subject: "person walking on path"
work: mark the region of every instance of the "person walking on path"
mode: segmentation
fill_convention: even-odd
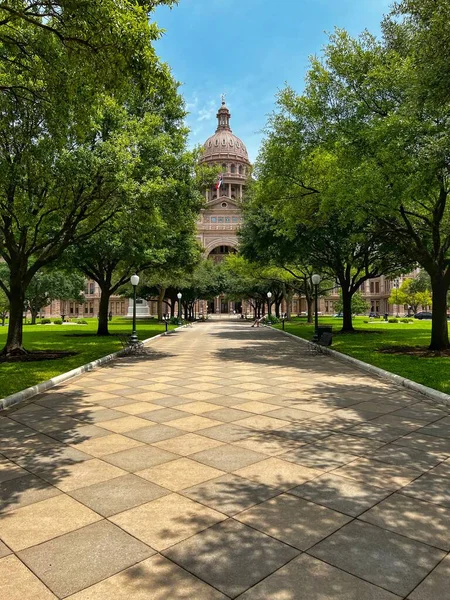
[[[251,327],[260,327],[260,325],[263,320],[265,316],[264,314],[260,317],[255,319]]]

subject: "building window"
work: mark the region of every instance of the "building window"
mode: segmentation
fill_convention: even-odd
[[[225,217],[225,223],[230,223],[231,221],[230,217]]]
[[[90,305],[89,310],[90,314],[93,314],[94,310],[94,306],[93,302],[90,302],[89,305]]]
[[[221,205],[222,208],[227,208],[227,206],[228,206],[226,202],[222,202]]]
[[[222,164],[222,169],[225,174],[227,171],[227,166],[226,164]]]
[[[234,174],[236,173],[236,167],[233,163],[231,166],[231,173]]]
[[[222,217],[218,217],[218,221],[219,223],[223,223],[224,222],[224,218]]]
[[[212,223],[216,223],[217,222],[217,218],[215,217],[211,217],[211,221]]]
[[[243,167],[241,166],[239,166],[239,174],[242,175],[243,173]]]
[[[90,283],[89,286],[89,294],[94,294],[95,292],[95,285],[94,283]]]
[[[233,223],[237,223],[238,222],[238,218],[236,217],[232,217],[232,221]]]
[[[87,313],[88,313],[88,305],[86,304],[84,308],[84,312]]]

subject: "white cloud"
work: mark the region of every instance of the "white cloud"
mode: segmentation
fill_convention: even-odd
[[[196,120],[199,122],[212,120],[216,115],[217,108],[215,100],[209,100],[205,106],[197,111],[197,115],[198,115]]]

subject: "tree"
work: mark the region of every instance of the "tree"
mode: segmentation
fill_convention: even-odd
[[[390,304],[401,305],[408,305],[408,314],[409,312],[409,306],[415,314],[418,310],[420,304],[423,308],[432,304],[432,298],[429,289],[429,279],[423,271],[415,278],[408,278],[404,280],[398,289],[394,288],[391,292],[390,296],[388,300]]]
[[[56,270],[42,270],[35,274],[27,288],[25,298],[25,308],[31,312],[32,320],[32,324],[36,324],[36,319],[41,309],[49,305],[53,300],[72,301],[79,303],[84,303],[83,291],[85,278],[75,273]]]
[[[307,156],[302,141],[302,131],[285,106],[275,118],[257,164],[258,183],[254,185],[244,208],[245,219],[241,234],[241,252],[249,258],[282,266],[303,283],[302,290],[305,294],[308,305],[308,318],[312,321],[313,286],[310,279],[314,271],[321,273],[324,280],[321,289],[334,287],[332,282],[336,282],[342,290],[343,308],[343,321],[342,332],[353,332],[351,299],[366,280],[397,271],[407,260],[398,254],[392,241],[374,226],[369,215],[361,215],[357,218],[343,208],[338,212],[335,204],[337,196],[350,196],[351,191],[341,187],[340,174],[330,153],[324,155],[313,151],[311,156]],[[286,98],[280,98],[279,103],[285,102]]]
[[[2,322],[2,326],[5,326],[5,321],[9,311],[9,300],[7,296],[4,291],[0,288],[0,318]]]
[[[362,208],[370,208],[371,216],[381,229],[395,236],[398,253],[419,264],[430,276],[433,300],[433,313],[430,349],[441,350],[449,346],[446,306],[447,293],[450,282],[450,231],[448,226],[450,214],[448,198],[450,190],[448,150],[450,143],[448,86],[441,84],[449,78],[443,75],[442,65],[448,64],[448,2],[406,0],[398,3],[393,14],[383,22],[383,37],[379,40],[366,32],[354,40],[346,31],[338,30],[332,35],[321,60],[313,58],[305,92],[300,99],[289,89],[283,95],[288,110],[300,116],[297,123],[304,133],[304,145],[319,151],[332,149],[339,170],[345,175],[341,182],[353,193],[347,198],[337,196],[337,206],[345,210],[351,207],[357,220]],[[441,83],[435,88],[428,84],[439,79]]]
[[[358,315],[359,314],[365,314],[369,309],[369,304],[362,295],[361,292],[356,292],[352,297],[351,306],[352,314]],[[334,302],[334,310],[339,313],[343,311],[343,305],[342,292],[340,292],[338,301]]]
[[[0,283],[10,302],[10,316],[7,340],[3,354],[22,353],[22,314],[26,289],[38,271],[56,261],[72,244],[85,242],[107,222],[130,195],[135,164],[141,158],[135,155],[135,138],[130,117],[127,127],[123,127],[123,114],[130,116],[133,106],[132,90],[151,90],[154,108],[164,105],[167,89],[173,89],[173,80],[168,67],[159,62],[150,43],[160,35],[157,26],[149,23],[147,11],[161,2],[125,2],[100,1],[72,3],[68,0],[59,2],[1,2],[0,8],[6,16],[0,24],[0,83],[5,91],[0,98],[0,175],[0,256],[9,267],[9,281]]]

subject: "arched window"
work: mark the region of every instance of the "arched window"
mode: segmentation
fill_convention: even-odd
[[[243,173],[243,168],[241,164],[239,167],[239,174],[242,175]]]
[[[226,164],[222,164],[222,169],[224,173],[227,172],[227,166]]]
[[[231,166],[231,172],[232,174],[236,173],[236,167],[233,163]]]

